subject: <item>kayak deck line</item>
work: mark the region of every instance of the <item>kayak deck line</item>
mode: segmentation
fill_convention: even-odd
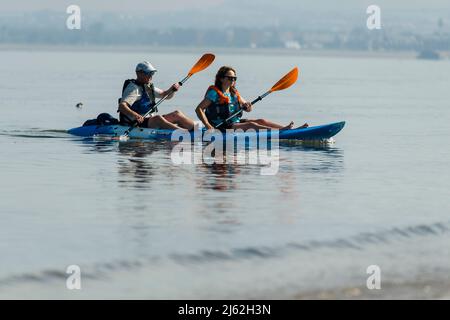
[[[253,130],[245,132],[237,131],[223,133],[224,139],[232,139],[242,137],[257,138],[273,138],[281,140],[325,140],[334,136],[342,130],[345,125],[345,121],[328,124],[280,131],[277,131],[278,134],[273,134],[270,130],[258,131]],[[106,137],[119,137],[125,133],[129,127],[127,126],[115,125],[99,126],[94,125],[90,126],[84,126],[70,129],[66,132],[74,136],[86,137],[103,136]],[[172,140],[172,135],[176,130],[146,128],[135,128],[129,132],[129,138],[134,139],[165,140]],[[206,130],[202,129],[195,132],[191,131],[191,137],[204,137]]]

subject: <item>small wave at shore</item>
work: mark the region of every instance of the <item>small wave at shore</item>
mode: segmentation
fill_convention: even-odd
[[[121,260],[95,264],[90,266],[83,267],[83,279],[97,283],[120,279],[119,275],[133,276],[138,273],[151,274],[150,278],[155,279],[156,276],[163,284],[166,276],[170,275],[169,270],[178,269],[189,274],[193,270],[202,269],[215,270],[226,265],[233,265],[236,271],[247,269],[249,264],[261,266],[272,263],[282,264],[285,259],[312,264],[304,270],[313,269],[314,265],[307,256],[316,257],[327,256],[335,260],[337,256],[342,257],[355,255],[359,256],[368,252],[384,251],[404,245],[414,242],[425,243],[430,240],[439,241],[439,238],[450,234],[450,222],[438,222],[431,224],[425,224],[390,229],[378,232],[370,232],[360,233],[347,238],[340,238],[324,241],[291,242],[278,246],[247,247],[213,251],[209,250],[191,254],[175,253],[170,253],[166,256],[150,256],[129,260]],[[52,287],[56,283],[64,283],[68,276],[63,270],[48,269],[35,272],[7,276],[0,279],[0,292],[7,288],[12,288],[31,285],[42,287]],[[310,290],[297,294],[296,298],[307,299],[313,297],[319,298],[336,297],[344,298],[353,293],[357,298],[362,289],[349,287],[345,289],[334,291],[320,290],[315,292]],[[344,264],[352,265],[351,259]],[[287,284],[278,283],[279,287]],[[303,276],[308,277],[307,271]],[[298,268],[295,272],[302,272]],[[261,297],[260,293],[255,297]],[[287,280],[281,278],[282,282]]]

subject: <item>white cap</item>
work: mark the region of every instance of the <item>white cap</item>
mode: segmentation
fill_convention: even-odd
[[[136,72],[140,71],[148,75],[150,75],[154,74],[157,70],[147,61],[143,61],[143,62],[138,63],[136,67]]]

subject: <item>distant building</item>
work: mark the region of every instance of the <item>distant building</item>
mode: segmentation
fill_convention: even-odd
[[[440,56],[438,52],[430,50],[422,50],[417,57],[419,59],[435,60],[439,60],[440,58]]]
[[[285,48],[290,49],[294,49],[298,50],[301,49],[301,46],[299,42],[294,40],[290,40],[292,41],[287,41],[284,43],[285,47]]]

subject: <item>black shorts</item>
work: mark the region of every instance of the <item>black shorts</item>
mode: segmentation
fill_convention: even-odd
[[[229,129],[232,129],[233,128],[233,124],[236,123],[243,123],[249,121],[246,119],[241,119],[243,118],[239,119],[239,121],[235,122],[224,123],[224,124],[217,128],[218,129],[222,131]]]
[[[135,122],[135,119],[134,121],[130,120],[130,118],[120,113],[119,116],[120,121],[119,124],[123,126],[133,126]],[[138,127],[145,127],[145,128],[149,127],[148,124],[150,117],[146,118],[145,118],[143,123],[139,124]]]

